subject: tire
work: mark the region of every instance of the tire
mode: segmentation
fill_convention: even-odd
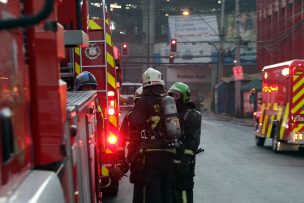
[[[111,181],[111,183],[109,187],[103,189],[103,195],[108,197],[112,197],[117,196],[119,188],[119,181],[116,179],[112,178]]]
[[[256,146],[261,147],[263,147],[265,142],[265,138],[263,137],[257,136],[256,134],[255,138]]]

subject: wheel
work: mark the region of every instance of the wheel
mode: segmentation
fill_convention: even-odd
[[[111,183],[108,187],[103,189],[103,195],[108,197],[112,197],[117,196],[119,188],[119,180],[112,178],[111,179]]]
[[[255,136],[256,146],[260,147],[264,146],[265,140],[265,138],[264,137],[256,136],[258,135]]]

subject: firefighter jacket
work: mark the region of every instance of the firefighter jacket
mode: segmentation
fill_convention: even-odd
[[[158,87],[149,87],[148,89],[144,89],[143,95],[141,99],[137,101],[132,112],[129,115],[131,127],[133,130],[141,132],[141,137],[144,141],[145,148],[156,148],[154,149],[167,148],[168,146],[166,132],[163,115],[162,103],[162,99],[164,95],[164,91]]]
[[[129,117],[132,111],[131,109],[125,116],[122,122],[120,130],[120,135],[124,137],[124,142],[128,141],[129,142],[128,147],[128,153],[126,158],[127,160],[127,162],[132,162],[136,157],[139,150],[139,147],[141,143],[140,133],[136,131],[132,130]]]
[[[182,103],[184,104],[178,106],[178,110],[182,131],[182,136],[181,140],[185,149],[186,154],[189,152],[190,155],[192,151],[194,152],[193,156],[197,152],[199,144],[200,144],[201,124],[201,114],[197,111],[194,109],[196,108],[194,103],[191,102],[187,103]],[[186,150],[190,149],[191,151],[188,151]]]

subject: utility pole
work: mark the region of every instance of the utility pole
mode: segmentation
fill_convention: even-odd
[[[236,56],[235,61],[236,61],[235,65],[238,66],[240,66],[240,13],[239,0],[235,0],[235,21],[236,27],[235,25],[236,33]],[[241,82],[240,80],[235,80],[235,115],[236,117],[240,117],[241,115],[241,101],[240,103],[241,94],[240,90]]]
[[[155,39],[155,25],[156,5],[156,1],[154,0],[144,0],[143,3],[143,30],[144,34],[143,47],[143,56],[147,59],[144,61],[145,62],[149,68],[151,61],[151,57],[153,54],[154,45]],[[143,67],[144,69],[148,67]]]
[[[217,83],[219,83],[220,82],[222,77],[223,77],[224,59],[224,28],[225,4],[225,0],[222,0],[221,3],[221,15],[220,22],[219,39],[220,41],[218,53],[218,61],[219,59],[218,66],[218,72]]]

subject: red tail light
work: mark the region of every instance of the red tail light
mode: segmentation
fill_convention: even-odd
[[[110,134],[108,137],[108,143],[112,145],[115,145],[117,143],[117,139],[118,140],[116,135],[111,133]]]
[[[108,115],[112,116],[115,115],[115,99],[114,95],[115,97],[115,93],[114,91],[110,91],[106,94],[108,94],[109,100],[108,111]]]
[[[110,97],[114,97],[115,94],[114,91],[108,91],[108,96]]]

